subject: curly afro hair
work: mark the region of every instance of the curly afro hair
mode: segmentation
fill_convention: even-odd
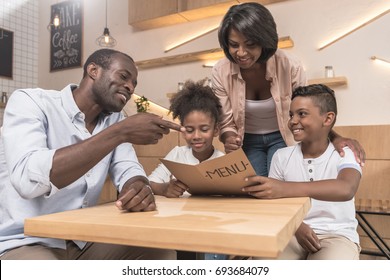
[[[214,94],[210,86],[204,84],[206,83],[205,79],[197,82],[193,82],[192,80],[187,80],[184,84],[183,89],[178,92],[171,100],[170,111],[172,114],[174,119],[179,118],[182,125],[185,118],[190,112],[197,111],[203,112],[210,115],[214,120],[217,125],[220,121],[221,109],[222,107],[218,97],[214,95]]]

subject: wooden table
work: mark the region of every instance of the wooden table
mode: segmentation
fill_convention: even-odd
[[[25,220],[25,235],[47,237],[71,240],[77,240],[160,248],[165,248],[189,251],[221,253],[235,255],[275,258],[283,250],[310,208],[310,198],[294,198],[270,200],[263,200],[251,198],[223,197],[205,197],[167,198],[156,195],[157,211],[132,213],[119,211],[113,203],[82,209],[30,218]]]

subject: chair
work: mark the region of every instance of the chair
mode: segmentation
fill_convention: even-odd
[[[381,160],[367,160],[365,165],[363,168],[363,174],[357,194],[355,196],[355,202],[356,216],[359,226],[379,251],[369,250],[367,242],[362,241],[362,254],[385,257],[390,260],[390,249],[385,239],[389,238],[390,212],[390,189],[389,185],[390,179],[390,160],[379,159]],[[361,239],[365,238],[361,233]]]
[[[381,215],[390,216],[390,200],[382,200],[360,199],[356,199],[355,202],[357,219],[360,226],[370,239],[380,251],[380,253],[374,251],[364,250],[360,253],[365,254],[379,256],[383,256],[390,260],[390,250],[389,246],[381,236],[379,232],[376,230],[374,225],[370,223],[366,216],[369,215]]]

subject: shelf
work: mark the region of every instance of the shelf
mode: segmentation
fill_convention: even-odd
[[[216,60],[223,58],[225,56],[223,50],[220,48],[214,48],[216,49],[211,49],[203,51],[182,54],[171,56],[164,57],[153,59],[140,61],[136,62],[138,69],[146,69],[156,67],[168,66],[169,65],[184,63],[197,61],[201,61]],[[278,48],[290,48],[294,46],[292,39],[288,36],[279,38]]]
[[[328,78],[324,78],[312,79],[308,80],[308,84],[322,84],[326,85],[330,87],[335,86],[347,85],[347,78],[343,76],[339,76],[339,77]]]
[[[136,62],[138,69],[145,69],[149,68],[166,66],[176,64],[196,61],[213,60],[217,60],[223,57],[224,55],[223,51],[219,48],[215,48],[217,49],[213,49],[202,51],[170,56],[153,59],[140,61]]]
[[[145,30],[178,24],[182,23],[191,22],[206,18],[224,15],[229,8],[242,2],[247,2],[249,1],[237,0],[163,0],[149,0],[145,1],[135,0],[128,0],[128,23],[135,28],[139,30]],[[254,1],[266,5],[279,2],[288,1],[286,0],[256,0]]]

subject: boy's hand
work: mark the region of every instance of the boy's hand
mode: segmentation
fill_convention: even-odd
[[[250,185],[246,187],[242,188],[242,191],[247,193],[257,198],[268,199],[272,199],[285,197],[283,184],[285,182],[274,179],[268,177],[258,176],[253,176],[245,179]]]
[[[312,253],[318,252],[321,248],[321,245],[319,240],[317,236],[313,230],[306,224],[302,223],[296,232],[295,235],[299,244],[302,246],[305,251]]]

